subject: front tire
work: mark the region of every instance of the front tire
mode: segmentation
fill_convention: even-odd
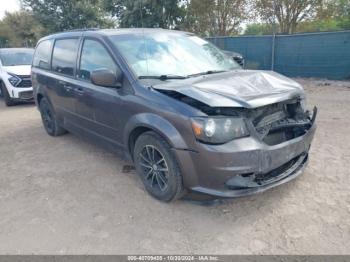
[[[6,106],[11,106],[15,105],[15,103],[12,98],[11,98],[5,85],[2,81],[1,83],[1,87],[0,85],[1,91],[1,95],[3,96]]]
[[[143,134],[136,141],[133,154],[135,167],[138,174],[139,174],[147,192],[155,198],[164,202],[168,202],[179,199],[183,195],[184,191],[180,169],[169,144],[159,135],[151,131]]]
[[[41,115],[42,121],[46,131],[50,136],[58,136],[63,134],[67,132],[62,128],[58,123],[56,115],[52,107],[46,98],[42,98],[40,101],[39,108]]]

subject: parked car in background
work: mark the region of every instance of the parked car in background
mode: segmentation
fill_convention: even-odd
[[[243,55],[239,53],[231,51],[223,50],[222,50],[223,52],[234,60],[235,60],[243,69],[245,65],[245,61]]]
[[[13,106],[16,102],[25,101],[33,101],[33,92],[31,78],[31,64],[33,56],[34,49],[28,48],[4,48],[0,50],[0,84],[1,94],[3,97],[7,106]]]
[[[305,93],[298,83],[275,72],[244,70],[217,47],[191,33],[158,29],[113,29],[109,30],[90,30],[60,33],[43,38],[38,43],[33,60],[32,73],[35,100],[41,115],[44,127],[49,135],[58,136],[68,131],[97,142],[117,152],[122,152],[129,161],[133,162],[147,191],[154,197],[165,202],[177,199],[189,191],[216,197],[236,197],[261,192],[287,182],[301,174],[307,163],[309,150],[316,128],[314,124],[317,110],[310,111],[305,108]]]

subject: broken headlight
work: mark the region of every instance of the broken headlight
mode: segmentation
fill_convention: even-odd
[[[248,130],[244,121],[242,118],[221,117],[217,117],[205,118],[198,117],[198,118],[191,118],[193,132],[198,140],[205,143],[214,144],[222,144],[230,141],[237,138],[248,136],[249,134]]]
[[[305,97],[304,97],[300,99],[300,105],[303,111],[305,112],[307,109],[307,102]]]

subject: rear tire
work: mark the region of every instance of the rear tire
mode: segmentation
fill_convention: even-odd
[[[184,190],[182,181],[182,177],[179,166],[174,156],[170,146],[162,137],[154,132],[150,131],[141,135],[136,141],[133,154],[135,167],[148,193],[155,198],[164,202],[168,202],[176,200],[183,196]]]
[[[57,119],[56,115],[51,105],[46,98],[42,98],[40,101],[39,108],[41,115],[42,121],[46,131],[50,136],[58,136],[63,134],[67,131],[59,125]]]
[[[1,91],[1,95],[3,96],[6,106],[12,106],[16,104],[10,96],[6,87],[4,83],[2,81],[1,83],[1,87],[0,85]]]

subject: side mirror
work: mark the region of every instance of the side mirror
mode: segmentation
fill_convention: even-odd
[[[93,71],[92,70],[90,77],[92,83],[96,85],[101,86],[108,87],[121,88],[121,77],[122,75],[120,71],[119,70],[118,75],[112,71],[108,69],[98,69]]]
[[[223,50],[221,51],[225,54],[238,64],[243,68],[245,67],[245,62],[244,57],[240,54],[238,53],[225,50]]]

